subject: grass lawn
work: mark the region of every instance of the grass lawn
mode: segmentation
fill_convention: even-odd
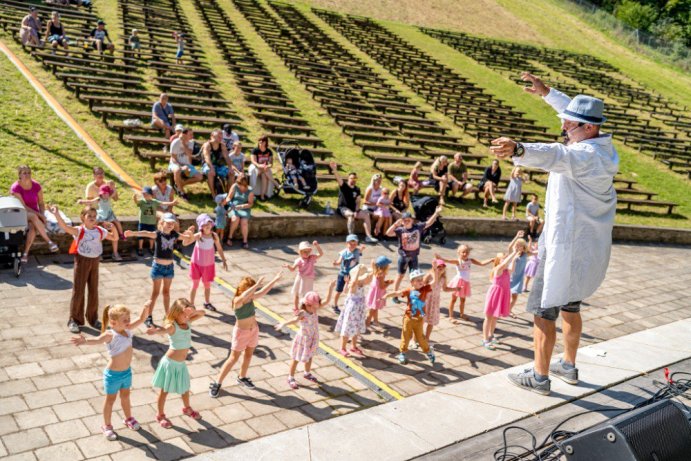
[[[2,74],[16,76],[2,80],[2,120],[0,124],[0,144],[4,159],[0,186],[6,190],[16,177],[14,169],[19,163],[29,163],[44,186],[48,200],[54,200],[73,214],[79,209],[75,202],[90,178],[90,167],[99,161],[46,105],[7,60],[3,60]],[[360,178],[359,184],[363,191],[374,171],[372,164],[318,103],[229,1],[222,1],[222,7],[294,102],[342,167],[341,172],[356,171]],[[485,67],[405,24],[386,22],[385,25],[494,94],[554,131],[558,130],[558,122],[550,108],[524,92],[507,78]],[[640,188],[657,192],[659,200],[670,200],[680,203],[677,214],[670,217],[657,213],[619,213],[616,220],[621,223],[676,227],[691,227],[691,182],[669,172],[657,162],[633,151],[621,148],[621,171],[627,175],[636,175]],[[109,131],[80,101],[37,62],[31,58],[7,35],[0,31],[0,38],[11,48],[70,113],[121,166],[141,184],[150,184],[152,173],[147,163],[134,156],[132,149],[119,141],[115,132]],[[207,53],[206,58],[216,76],[224,96],[233,102],[233,108],[243,120],[242,131],[245,135],[245,147],[251,149],[254,140],[262,132],[211,37],[206,33],[202,19],[191,0],[180,0],[182,9]],[[482,0],[484,8],[471,8],[463,14],[491,14],[501,26],[494,35],[547,45],[559,44],[574,49],[565,42],[558,42],[552,26],[543,25],[527,12],[517,11],[500,0]],[[332,37],[380,73],[414,103],[430,111],[430,116],[464,140],[471,141],[450,119],[435,111],[411,90],[311,13],[305,3],[298,5]],[[644,82],[649,69],[660,68],[660,91],[667,96],[684,86],[684,77],[673,80],[674,71],[657,65],[646,58],[638,57],[643,63],[640,81]],[[501,206],[484,210],[473,200],[461,205],[452,203],[445,214],[472,217],[499,217]],[[178,207],[180,212],[212,211],[206,184],[192,186],[192,202]],[[121,30],[115,0],[109,0],[95,5],[96,14],[107,20],[111,34]],[[335,182],[323,182],[310,211],[321,211],[326,203],[336,206]],[[298,200],[281,198],[257,204],[257,211],[276,213],[294,209]],[[456,2],[435,0],[431,3],[449,12],[448,20],[441,25],[453,29]],[[130,200],[123,200],[115,209],[121,215],[135,215],[136,211]],[[432,8],[422,15],[428,17],[424,25],[433,26],[445,15]],[[339,2],[315,0],[311,3],[338,9],[343,5],[355,8],[352,1]],[[364,2],[372,6],[372,15],[381,15],[388,0]],[[510,24],[519,16],[525,27],[512,33]],[[543,188],[528,183],[525,189],[544,192]],[[550,0],[538,0],[550,8],[559,8]],[[472,151],[486,153],[486,148],[479,146]],[[634,59],[622,52],[621,60]],[[504,164],[505,176],[510,170],[510,165]],[[640,77],[632,70],[628,75]]]

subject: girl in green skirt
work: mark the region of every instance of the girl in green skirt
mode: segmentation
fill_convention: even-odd
[[[160,389],[157,405],[158,411],[156,419],[163,428],[171,428],[172,424],[163,411],[167,396],[170,392],[181,394],[184,407],[181,413],[196,420],[201,419],[201,415],[191,408],[189,399],[190,377],[185,361],[191,345],[191,330],[190,323],[204,316],[205,311],[196,311],[194,306],[187,299],[179,298],[173,303],[166,316],[163,327],[152,327],[147,330],[147,334],[151,335],[158,334],[168,334],[170,347],[166,354],[159,363],[152,381],[153,387]]]

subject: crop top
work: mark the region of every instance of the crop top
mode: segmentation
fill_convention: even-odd
[[[154,255],[154,259],[167,260],[173,260],[173,255],[174,247],[179,235],[174,229],[170,234],[166,234],[157,229],[156,233]]]
[[[256,308],[253,301],[251,301],[234,310],[235,311],[235,315],[238,320],[246,319],[255,316]]]
[[[109,330],[112,336],[112,338],[110,342],[106,344],[107,349],[110,356],[114,357],[119,355],[126,351],[128,348],[132,347],[132,339],[133,335],[131,330],[125,330],[126,335],[120,335],[117,331],[113,330]]]
[[[169,345],[172,350],[178,350],[187,349],[191,348],[191,327],[184,329],[180,328],[176,321],[174,322],[175,332],[171,335],[169,335]]]

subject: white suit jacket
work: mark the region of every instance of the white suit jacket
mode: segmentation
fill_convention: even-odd
[[[613,225],[616,208],[616,193],[613,186],[613,178],[617,172],[619,160],[610,135],[601,136],[566,146],[559,143],[524,143],[525,151],[523,157],[513,157],[514,164],[544,170],[549,173],[545,204],[545,224],[539,242],[539,256],[545,264],[544,287],[541,304],[542,308],[561,306],[571,302],[583,300],[594,293],[604,279],[610,257]],[[544,98],[558,113],[563,111],[570,101],[570,97],[552,88]]]

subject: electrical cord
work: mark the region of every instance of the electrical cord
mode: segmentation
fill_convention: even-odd
[[[691,373],[677,371],[670,373],[666,367],[664,370],[666,383],[653,380],[653,384],[659,389],[651,397],[628,408],[607,407],[594,410],[590,410],[575,414],[559,422],[545,439],[538,446],[536,436],[527,429],[517,426],[508,426],[502,431],[503,447],[494,452],[494,461],[559,461],[565,454],[562,443],[580,432],[569,431],[561,429],[564,424],[581,416],[595,412],[619,412],[611,417],[622,415],[633,410],[638,409],[662,400],[674,399],[682,405],[689,412],[689,408],[681,399],[691,400]],[[509,444],[507,433],[512,430],[525,432],[531,436],[531,448],[515,444]],[[513,451],[517,449],[523,450],[519,452]]]

